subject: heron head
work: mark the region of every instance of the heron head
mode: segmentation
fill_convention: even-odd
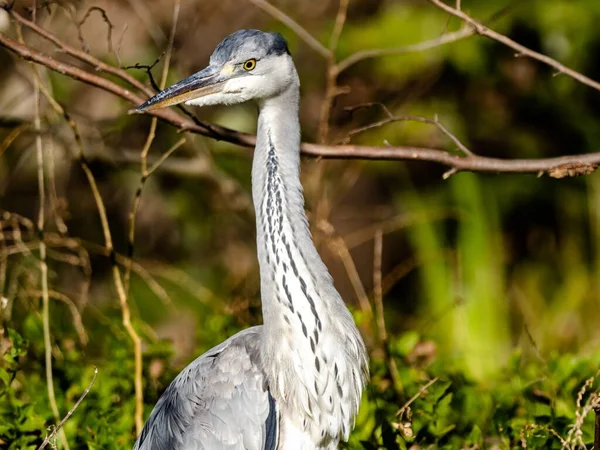
[[[260,101],[276,96],[297,81],[297,75],[285,40],[279,33],[268,33],[257,30],[239,30],[225,38],[216,48],[211,56],[208,67],[173,85],[160,92],[138,107],[137,111],[142,112],[182,103],[200,106],[222,104],[234,104],[252,100]]]

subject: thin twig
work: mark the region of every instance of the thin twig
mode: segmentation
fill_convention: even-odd
[[[472,28],[476,34],[487,37],[517,51],[516,56],[526,56],[543,63],[557,70],[559,74],[565,74],[586,85],[596,90],[600,91],[600,82],[595,81],[584,75],[543,54],[536,52],[489,28],[484,25],[457,8],[454,8],[444,3],[440,0],[427,0],[433,5],[462,20]]]
[[[399,263],[387,273],[383,279],[382,284],[382,288],[383,294],[387,294],[397,283],[397,282],[403,278],[420,265],[423,262],[414,258],[410,258],[406,260]]]
[[[318,228],[329,238],[327,242],[329,247],[340,259],[345,269],[356,295],[362,311],[366,314],[369,319],[373,314],[372,308],[353,259],[342,237],[336,234],[335,229],[332,224],[324,220],[317,222]]]
[[[150,64],[135,63],[135,64],[122,67],[122,69],[126,70],[135,69],[144,70],[148,76],[149,81],[152,87],[156,91],[160,91],[161,89],[158,83],[156,83],[155,79],[152,73],[152,69],[160,62],[165,55],[165,51],[159,55],[159,56],[155,58],[154,63]]]
[[[2,142],[0,145],[0,156],[5,152],[20,135],[30,127],[30,123],[25,123],[18,126],[11,131]]]
[[[82,27],[90,16],[94,11],[98,11],[101,15],[108,28],[107,33],[107,37],[108,53],[114,53],[112,41],[112,34],[114,26],[110,20],[106,11],[102,8],[98,6],[91,6],[84,14],[81,20],[76,22],[78,33],[79,38],[83,48],[86,53],[89,53],[89,47],[85,41],[83,37],[82,31]]]
[[[349,0],[339,0],[338,10],[330,39],[328,48],[329,54],[325,56],[326,62],[326,83],[323,98],[320,108],[317,136],[318,144],[328,144],[330,135],[330,120],[335,98],[342,92],[338,87],[337,80],[339,72],[336,63],[336,57],[335,52],[346,21]],[[307,195],[315,197],[315,210],[314,219],[316,223],[327,221],[330,211],[325,200],[326,190],[324,187],[325,173],[325,164],[318,160],[308,180],[306,189]]]
[[[394,115],[383,105],[381,105],[386,113],[387,117],[379,121],[360,127],[349,132],[344,140],[345,143],[348,143],[352,137],[369,130],[383,126],[390,123],[402,121],[414,121],[434,125],[456,145],[462,152],[466,156],[474,156],[473,152],[468,148],[440,122],[437,115],[432,119],[420,116],[408,115],[398,116]]]
[[[344,240],[349,248],[352,249],[371,240],[380,228],[384,235],[409,227],[451,218],[455,218],[459,215],[457,211],[450,209],[442,209],[444,210],[429,211],[426,213],[401,213],[375,223],[367,225],[355,231],[350,232],[344,236]]]
[[[428,388],[438,381],[439,377],[435,377],[419,389],[419,391],[414,395],[396,412],[396,416],[402,416],[402,415],[407,408],[425,392],[426,392]]]
[[[82,321],[81,315],[74,302],[71,298],[64,294],[53,290],[48,291],[49,296],[66,304],[73,318],[73,324],[77,333],[79,337],[80,342],[85,346],[88,342],[88,337],[84,327]],[[44,293],[43,291],[29,291],[27,295],[34,297],[43,297]]]
[[[445,45],[466,38],[476,33],[471,27],[466,26],[457,31],[443,34],[437,38],[410,45],[395,48],[381,49],[373,49],[358,51],[338,62],[337,67],[339,73],[343,72],[353,65],[366,59],[374,58],[389,55],[394,55],[408,53],[420,52]]]
[[[338,10],[333,30],[330,39],[328,50],[328,54],[324,55],[327,63],[326,72],[326,83],[324,97],[321,107],[319,116],[318,133],[317,143],[321,144],[327,144],[329,139],[329,122],[334,100],[341,91],[338,87],[337,82],[339,71],[336,61],[335,51],[337,47],[339,39],[346,21],[349,0],[339,0]],[[318,191],[320,186],[320,180],[323,178],[322,173],[322,165],[313,176],[317,179],[315,190]]]
[[[335,21],[333,30],[330,39],[329,43],[328,48],[330,52],[334,52],[337,48],[338,44],[345,22],[346,22],[347,12],[349,4],[349,0],[338,0],[340,1],[338,10]]]
[[[186,138],[182,138],[173,145],[157,159],[147,171],[148,177],[163,164],[167,159],[171,155],[185,143],[187,139]]]
[[[53,430],[51,434],[47,436],[37,450],[43,450],[47,446],[57,433],[61,430],[64,423],[68,420],[88,394],[93,386],[97,375],[98,371],[97,367],[94,367],[94,374],[89,384],[77,401],[64,417]]]
[[[331,53],[326,47],[317,40],[300,25],[289,16],[275,6],[264,0],[248,0],[256,6],[260,8],[276,19],[284,24],[302,39],[306,44],[324,57],[329,57]]]
[[[131,264],[134,255],[135,233],[135,222],[141,199],[143,189],[149,176],[147,157],[155,137],[157,122],[157,118],[153,116],[150,126],[146,141],[140,153],[141,164],[139,185],[135,195],[129,215],[128,250],[128,259],[130,262],[126,267],[124,274],[124,285],[126,294],[129,295]],[[172,53],[180,8],[180,1],[176,0],[174,6],[172,24],[170,35],[165,53],[165,57],[159,89],[163,90],[166,84]],[[165,152],[165,160],[172,152]],[[149,68],[147,72],[151,75]]]

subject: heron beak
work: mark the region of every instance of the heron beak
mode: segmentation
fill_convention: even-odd
[[[145,112],[178,104],[211,94],[220,92],[223,88],[225,82],[230,78],[231,70],[226,67],[220,70],[212,65],[185,79],[165,89],[149,99],[136,109],[137,112]]]

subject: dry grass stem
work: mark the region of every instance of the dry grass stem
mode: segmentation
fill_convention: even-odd
[[[52,342],[50,330],[50,314],[48,278],[48,268],[46,258],[46,245],[40,241],[39,250],[39,261],[42,296],[42,315],[46,381],[48,398],[53,415],[56,422],[60,421],[60,416],[56,400],[52,370]],[[39,207],[36,228],[39,234],[43,237],[45,225],[45,188],[44,155],[41,128],[40,79],[37,66],[32,63],[30,65],[33,76],[34,90],[34,122],[37,169],[38,193]],[[66,450],[70,450],[65,433],[61,431],[59,436],[62,444]],[[24,45],[21,29],[17,28],[20,42]]]
[[[81,315],[74,301],[68,296],[60,292],[49,289],[48,293],[50,297],[62,302],[66,304],[73,318],[73,323],[79,339],[82,345],[87,345],[88,341],[88,336],[83,324]],[[28,291],[28,295],[32,297],[43,297],[44,293],[41,291]]]
[[[0,157],[7,150],[14,141],[16,139],[25,131],[30,127],[30,123],[25,123],[13,129],[4,139],[0,145]]]
[[[134,381],[136,402],[135,403],[135,414],[136,432],[140,433],[143,426],[143,396],[142,373],[142,354],[141,341],[131,322],[131,314],[120,271],[116,263],[116,258],[105,206],[97,185],[95,178],[89,167],[85,158],[82,139],[75,122],[69,115],[53,98],[46,90],[39,89],[44,94],[58,114],[62,115],[72,131],[77,149],[77,159],[85,175],[93,195],[94,201],[96,205],[100,220],[106,248],[111,259],[113,280],[122,312],[122,324],[133,343],[134,363]],[[45,242],[40,242],[40,248],[45,247]]]
[[[178,149],[187,141],[186,137],[182,138],[174,144],[154,162],[151,167],[147,171],[149,177],[152,173],[156,170]]]
[[[561,442],[561,450],[574,450],[574,448],[566,441],[553,429],[547,426],[534,424],[528,424],[522,429],[520,433],[521,447],[525,449],[527,448],[527,434],[533,432],[537,430],[542,430],[546,431],[556,438]]]
[[[112,35],[114,27],[108,16],[107,12],[102,8],[98,6],[90,6],[84,14],[81,20],[76,21],[76,25],[78,32],[79,39],[85,52],[89,54],[89,47],[85,41],[83,37],[83,33],[82,28],[86,21],[91,15],[95,10],[102,16],[103,20],[107,25],[107,36],[108,54],[115,54],[117,60],[120,65],[120,60],[119,55],[115,53],[112,40]]]

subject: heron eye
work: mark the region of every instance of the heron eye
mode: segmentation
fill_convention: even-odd
[[[256,66],[256,59],[249,59],[243,63],[243,67],[246,71],[250,71],[254,69]]]

